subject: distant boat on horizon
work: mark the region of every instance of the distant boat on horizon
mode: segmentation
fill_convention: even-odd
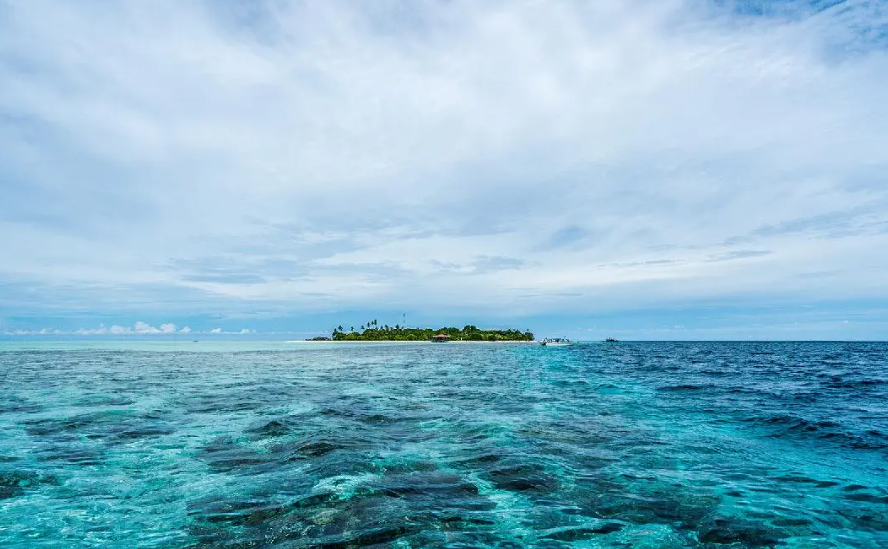
[[[604,339],[603,342],[610,343],[620,342],[618,341],[620,340],[610,337]]]

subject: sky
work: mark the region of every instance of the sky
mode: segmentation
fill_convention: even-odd
[[[515,327],[551,337],[653,339],[888,339],[888,1],[781,2],[696,0],[287,2],[272,0],[101,1],[0,0],[0,333],[10,336],[38,333],[104,336],[230,333],[315,335],[368,321]]]

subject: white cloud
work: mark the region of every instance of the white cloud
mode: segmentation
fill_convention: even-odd
[[[137,321],[134,326],[134,332],[141,334],[155,334],[160,333],[163,331],[142,321]]]
[[[387,3],[260,3],[249,22],[223,3],[124,3],[108,6],[46,1],[14,3],[0,24],[1,146],[9,159],[0,170],[8,199],[0,207],[0,278],[47,297],[28,301],[19,287],[0,297],[6,309],[166,311],[308,311],[341,307],[447,307],[518,314],[666,306],[691,299],[885,299],[888,256],[872,252],[888,245],[888,187],[881,181],[888,164],[882,150],[888,138],[888,54],[865,30],[886,23],[885,11],[866,3],[778,18],[743,18],[701,1],[415,3],[391,13]],[[172,333],[176,326],[141,324],[103,328],[108,333]]]
[[[131,326],[113,325],[109,326],[101,325],[95,328],[79,328],[75,330],[67,330],[55,328],[45,328],[29,330],[21,329],[4,331],[3,334],[24,336],[31,335],[78,335],[85,336],[108,335],[165,335],[199,333],[224,334],[238,334],[257,333],[253,330],[244,328],[240,331],[227,332],[218,327],[206,332],[195,332],[187,325],[177,331],[175,323],[162,323],[159,328],[143,321],[137,321]]]
[[[60,331],[53,329],[43,328],[38,330],[26,330],[18,329],[10,331],[4,332],[7,335],[21,336],[26,335],[58,335]]]

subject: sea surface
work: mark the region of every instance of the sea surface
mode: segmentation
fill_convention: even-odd
[[[354,547],[553,548],[888,548],[888,343],[593,343],[555,349],[525,344],[261,344],[123,342],[113,343],[5,343],[0,344],[0,548],[350,548]]]

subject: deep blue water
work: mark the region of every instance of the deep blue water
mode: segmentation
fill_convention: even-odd
[[[0,548],[143,547],[147,548],[548,547],[645,548],[888,547],[888,343],[619,343],[550,348],[527,345],[301,345],[292,350],[237,351],[221,345],[186,353],[187,344],[157,350],[134,348],[0,350]]]

